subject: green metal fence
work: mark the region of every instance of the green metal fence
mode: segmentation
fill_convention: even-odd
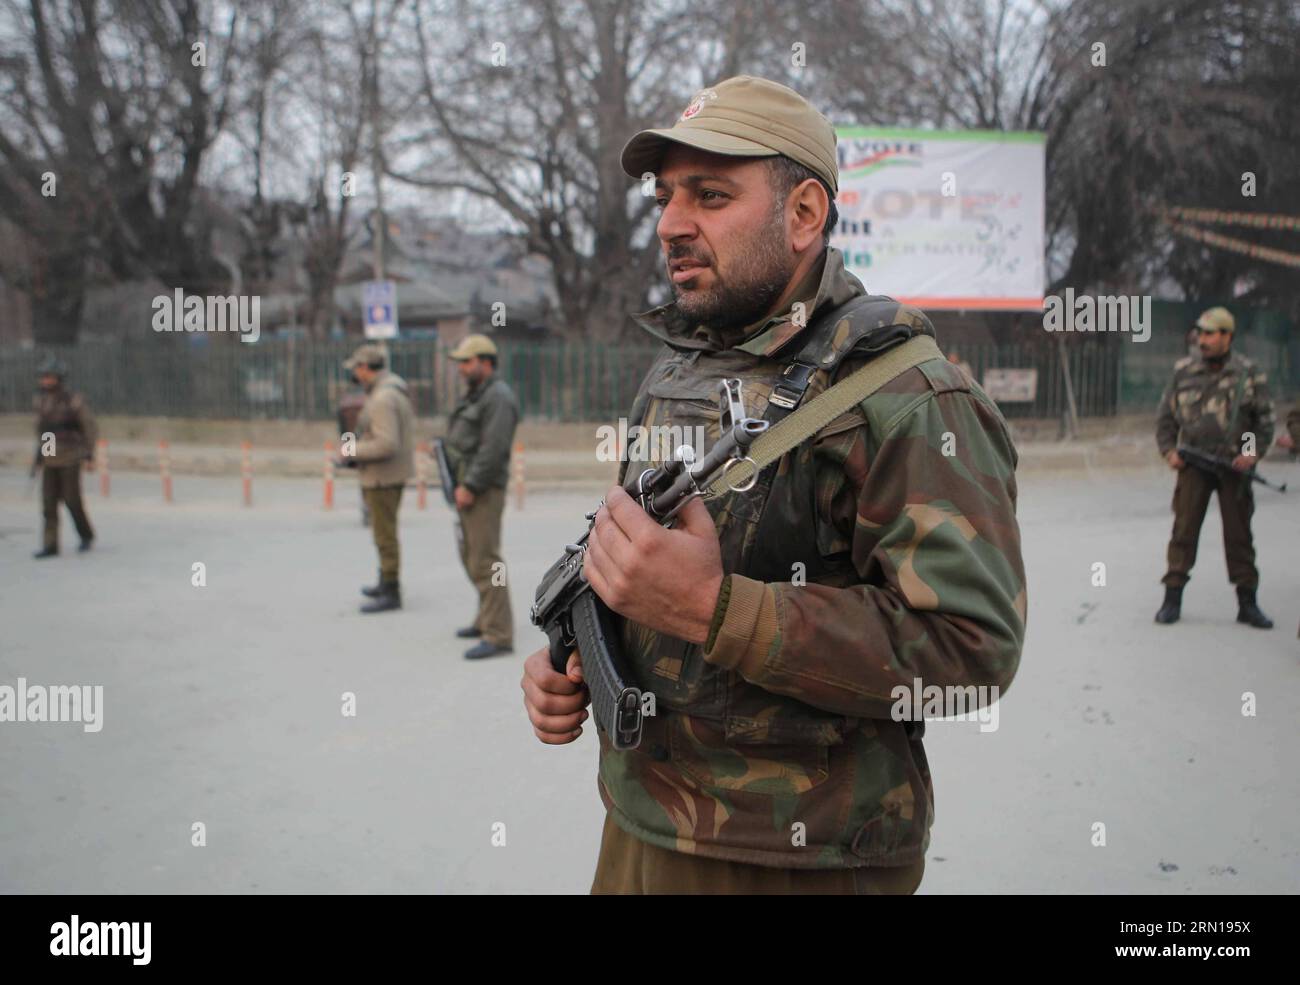
[[[183,337],[165,336],[126,343],[89,340],[76,346],[0,351],[0,413],[30,410],[36,369],[49,355],[61,359],[69,368],[71,382],[100,414],[216,419],[326,419],[334,417],[340,396],[348,387],[341,363],[355,347],[356,341],[312,343],[269,339],[250,346],[226,337],[195,346]],[[535,419],[570,421],[602,420],[625,414],[656,352],[656,347],[550,343],[509,345],[503,349],[499,372],[517,393],[524,415]],[[410,340],[389,343],[392,369],[406,379],[416,412],[424,417],[448,413],[462,390],[455,364],[435,342]]]
[[[0,349],[0,413],[30,410],[36,365],[51,354],[68,364],[72,381],[100,414],[217,419],[330,419],[347,385],[341,365],[356,341],[318,342],[269,338],[248,346],[229,336],[153,335],[127,343],[92,339],[64,349]],[[563,421],[603,421],[627,414],[640,381],[658,350],[654,345],[606,345],[555,342],[503,346],[500,373],[518,394],[523,414],[532,419]],[[1186,331],[1204,306],[1157,302],[1154,306],[1151,339],[1140,343],[1123,333],[1067,337],[1066,350],[1078,413],[1087,417],[1154,410],[1175,360],[1186,352]],[[977,345],[955,342],[981,381],[989,368],[1037,368],[1038,390],[1033,402],[1002,405],[1007,417],[1059,418],[1067,405],[1057,336],[1043,333],[1027,343]],[[434,341],[407,340],[390,343],[393,369],[409,382],[411,399],[421,417],[448,413],[461,391],[455,364]],[[1269,312],[1239,312],[1236,348],[1260,362],[1271,376],[1275,395],[1283,399],[1300,389],[1297,367],[1300,345],[1290,323]],[[953,342],[951,330],[939,339],[941,347]]]

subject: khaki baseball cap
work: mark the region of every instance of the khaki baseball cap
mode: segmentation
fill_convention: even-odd
[[[498,349],[491,339],[481,334],[470,334],[465,337],[453,351],[449,354],[451,359],[458,361],[468,360],[477,356],[498,355]]]
[[[735,76],[698,92],[671,128],[643,130],[631,138],[621,153],[622,170],[633,178],[657,172],[670,142],[728,156],[755,157],[785,156],[807,167],[827,184],[834,196],[838,190],[837,142],[833,125],[809,103],[792,89],[766,79],[750,76]]]
[[[1217,306],[1207,310],[1201,314],[1196,323],[1198,328],[1209,329],[1217,329],[1229,332],[1235,332],[1235,319],[1229,310],[1221,306]]]
[[[342,364],[344,369],[350,371],[361,365],[382,367],[387,365],[387,352],[382,346],[372,343],[365,343],[356,348],[352,354]]]

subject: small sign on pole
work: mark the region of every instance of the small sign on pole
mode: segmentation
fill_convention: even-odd
[[[990,398],[999,403],[1032,402],[1036,399],[1037,381],[1037,368],[990,368],[985,370],[982,383],[983,389]]]
[[[398,337],[398,316],[396,282],[389,280],[371,281],[363,283],[363,310],[364,336],[369,339],[390,339]]]

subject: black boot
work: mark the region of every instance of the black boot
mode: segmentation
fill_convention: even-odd
[[[1273,629],[1273,622],[1261,611],[1256,602],[1256,589],[1238,586],[1236,591],[1239,603],[1239,608],[1237,619],[1238,623],[1246,623],[1256,628],[1265,629]]]
[[[361,606],[360,611],[364,613],[372,613],[398,609],[402,607],[399,582],[381,582],[379,593],[369,602]]]
[[[512,647],[495,644],[485,640],[468,650],[463,655],[465,659],[472,660],[483,659],[499,655],[513,653]]]
[[[40,559],[57,556],[59,552],[57,548],[49,547],[44,547],[43,549],[33,554],[34,559]]]
[[[375,598],[382,592],[384,581],[381,573],[377,578],[377,582],[372,586],[363,586],[360,593],[369,598]]]
[[[1171,587],[1167,586],[1164,601],[1155,618],[1155,622],[1162,624],[1171,624],[1176,622],[1180,619],[1183,587]]]
[[[79,553],[84,553],[90,551],[93,545],[94,538],[92,537],[81,539],[78,549]]]

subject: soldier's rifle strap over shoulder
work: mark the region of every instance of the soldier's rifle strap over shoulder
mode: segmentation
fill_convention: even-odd
[[[889,350],[825,391],[770,428],[750,446],[748,456],[717,477],[706,489],[707,495],[717,495],[744,484],[764,467],[810,438],[836,418],[912,367],[935,358],[944,358],[934,339],[927,335],[917,335]]]

